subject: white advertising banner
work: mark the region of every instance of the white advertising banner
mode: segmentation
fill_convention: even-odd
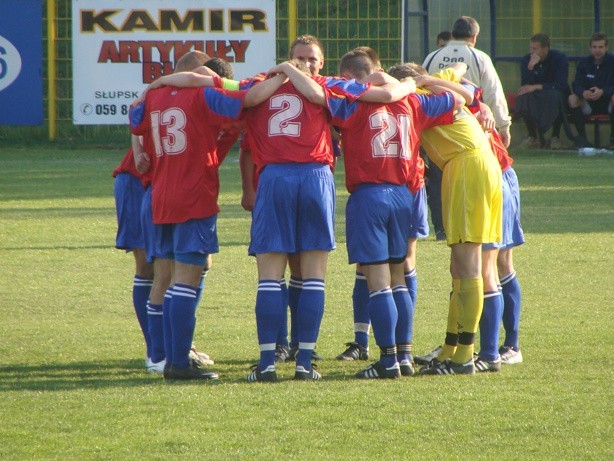
[[[176,61],[188,51],[197,50],[230,61],[237,79],[250,77],[275,65],[275,0],[104,0],[72,0],[73,81],[73,123],[79,125],[106,124],[126,124],[129,106],[149,83],[159,76],[172,73]]]

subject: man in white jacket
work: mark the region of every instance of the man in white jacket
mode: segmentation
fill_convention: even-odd
[[[496,127],[506,147],[509,147],[511,138],[509,129],[511,124],[508,107],[500,79],[489,56],[485,53],[475,48],[475,44],[480,30],[478,22],[474,18],[467,16],[462,16],[455,21],[452,30],[452,38],[447,45],[432,52],[425,59],[423,66],[430,74],[435,73],[457,62],[464,62],[468,67],[465,78],[481,88],[483,93],[483,100],[491,109],[495,118]]]

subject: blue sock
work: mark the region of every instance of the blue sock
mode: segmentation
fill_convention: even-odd
[[[503,309],[503,300],[501,294],[497,291],[489,291],[484,293],[484,300],[483,309],[479,323],[480,339],[480,349],[479,356],[484,359],[489,360],[496,360],[499,354],[498,349],[499,332]]]
[[[163,306],[161,305],[152,304],[148,301],[148,329],[151,345],[151,352],[150,357],[153,362],[157,363],[165,359],[166,355],[165,354],[164,335],[163,328]]]
[[[407,289],[406,285],[400,285],[392,288],[393,297],[396,307],[398,315],[395,331],[395,338],[397,346],[405,346],[401,348],[397,347],[397,356],[398,360],[410,360],[411,356],[409,352],[413,338],[413,329],[414,305]]]
[[[504,303],[503,318],[503,323],[506,335],[504,345],[508,347],[513,347],[515,351],[519,350],[519,345],[518,341],[522,294],[518,280],[516,276],[516,271],[501,279],[502,290]]]
[[[203,269],[201,276],[199,285],[197,288],[197,298],[196,305],[197,307],[200,303],[204,289],[205,282],[205,278],[207,275],[209,271],[209,269]]]
[[[172,290],[172,298],[170,304],[170,317],[172,336],[172,351],[171,362],[173,366],[180,368],[187,368],[190,364],[189,354],[193,339],[195,321],[194,323],[198,288],[189,285],[176,283]]]
[[[291,276],[288,286],[288,304],[290,311],[290,347],[298,347],[298,318],[297,313],[301,291],[302,293],[303,280],[295,277]]]
[[[313,352],[318,337],[321,321],[323,315],[325,298],[324,285],[324,280],[320,279],[311,278],[303,280],[303,285],[298,307],[298,352],[296,358],[296,366],[303,366],[307,371],[312,369],[311,361]]]
[[[170,305],[172,298],[172,288],[170,287],[166,290],[165,294],[162,307],[163,315],[163,336],[165,352],[165,356],[167,359],[167,363],[170,364],[172,359],[172,355],[173,349],[171,322],[170,315]]]
[[[355,282],[352,295],[353,307],[354,333],[354,341],[364,348],[368,348],[370,324],[370,321],[368,307],[369,293],[366,279],[363,273],[356,271]]]
[[[276,342],[283,319],[284,310],[282,310],[282,293],[279,280],[259,280],[255,309],[258,340],[260,351],[259,369],[264,370],[269,366],[274,365]]]
[[[405,281],[409,294],[415,308],[415,304],[416,305],[418,289],[417,272],[416,268],[404,273]]]
[[[277,342],[278,346],[279,344],[288,346],[288,288],[284,277],[279,282],[281,287],[282,301],[283,318],[281,327],[278,335]]]
[[[138,322],[145,340],[147,357],[151,357],[151,344],[149,336],[148,327],[147,303],[153,282],[153,280],[141,277],[142,276],[135,275],[133,281],[133,304]]]
[[[377,344],[381,350],[394,348],[396,343],[395,330],[398,318],[398,315],[391,289],[387,288],[377,291],[370,291],[368,306],[374,336]],[[396,361],[396,356],[382,354],[380,358],[381,364],[388,368],[394,365]]]

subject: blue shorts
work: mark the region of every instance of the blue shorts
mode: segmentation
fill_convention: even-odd
[[[145,245],[147,262],[152,263],[155,258],[163,257],[156,250],[156,246],[155,231],[153,222],[152,201],[152,189],[150,185],[144,192],[141,208],[141,224]]]
[[[502,234],[503,238],[502,242],[484,244],[483,249],[499,248],[501,250],[507,250],[526,242],[524,236],[520,221],[520,197],[518,180],[515,171],[511,167],[502,173],[503,210],[502,223]]]
[[[219,252],[218,240],[216,230],[217,214],[210,217],[201,219],[192,219],[183,223],[171,224],[154,224],[156,248],[156,252],[161,258],[170,259],[196,265],[204,265],[207,255]]]
[[[412,195],[407,187],[389,184],[363,184],[350,194],[346,208],[346,237],[349,263],[373,264],[390,262],[395,263],[403,262],[407,253],[412,217]]]
[[[258,254],[275,252],[286,253],[295,253],[314,250],[329,251],[335,248],[334,235],[335,194],[334,178],[329,166],[317,163],[294,164],[269,164],[260,173],[252,219],[249,254]]]
[[[416,194],[410,193],[412,200],[411,205],[412,209],[412,213],[409,238],[425,238],[429,236],[428,214],[427,195],[425,185]]]
[[[145,190],[139,179],[128,173],[120,173],[115,177],[114,190],[118,227],[116,239],[116,248],[128,251],[137,248],[145,248],[145,243],[142,231],[140,219],[140,211],[142,199]]]

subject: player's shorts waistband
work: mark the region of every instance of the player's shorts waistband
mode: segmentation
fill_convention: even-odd
[[[356,187],[356,190],[363,189],[374,189],[374,188],[379,190],[390,189],[398,189],[407,188],[407,186],[405,185],[399,185],[391,183],[362,183]]]
[[[284,163],[282,164],[269,164],[261,171],[259,180],[265,180],[268,178],[272,178],[282,176],[300,176],[309,175],[327,177],[332,174],[330,167],[329,165],[318,163]]]

